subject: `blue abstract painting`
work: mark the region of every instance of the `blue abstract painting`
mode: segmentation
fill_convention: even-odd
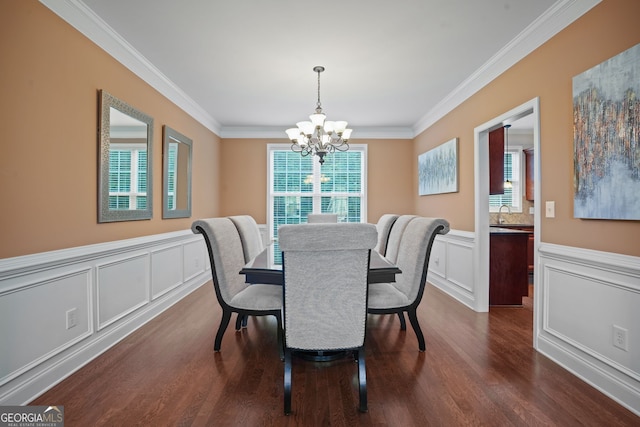
[[[574,218],[640,220],[640,43],[614,57],[574,77],[573,82],[574,141]]]
[[[454,192],[458,192],[458,159],[457,161],[458,142],[457,137],[422,154],[418,158],[418,179],[419,195],[425,195]]]

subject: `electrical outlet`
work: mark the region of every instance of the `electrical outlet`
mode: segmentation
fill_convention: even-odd
[[[625,351],[628,351],[628,340],[627,342],[628,333],[627,329],[621,327],[613,324],[613,346],[619,348]]]
[[[73,308],[67,311],[66,312],[66,328],[67,330],[72,328],[76,326],[77,324],[77,308]]]

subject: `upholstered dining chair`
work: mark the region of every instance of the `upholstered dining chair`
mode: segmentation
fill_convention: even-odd
[[[297,225],[282,225],[279,230],[279,243],[283,254],[284,294],[284,336],[285,358],[284,377],[284,413],[289,414],[291,410],[292,376],[292,351],[304,352],[348,351],[358,360],[359,408],[363,412],[367,410],[366,372],[364,348],[367,310],[367,278],[371,251],[377,243],[377,232],[374,224],[352,223],[337,224]]]
[[[245,263],[247,263],[253,259],[265,249],[260,230],[254,218],[249,215],[239,215],[237,216],[230,216],[228,217],[235,225],[239,233],[241,239]]]
[[[383,214],[379,219],[376,224],[376,228],[378,233],[378,241],[375,250],[381,255],[385,256],[386,252],[389,235],[391,230],[399,215],[391,214]]]
[[[385,257],[394,264],[396,261],[400,243],[402,237],[406,227],[410,221],[417,217],[416,215],[400,215],[396,220],[390,230],[385,253]]]
[[[404,312],[406,312],[416,335],[420,352],[425,350],[425,341],[418,320],[416,311],[421,301],[425,286],[431,249],[436,235],[449,233],[449,224],[445,219],[416,217],[409,221],[402,235],[398,250],[396,265],[401,269],[402,273],[396,276],[396,282],[388,283],[373,283],[369,285],[369,292],[368,313],[375,314],[390,314],[397,313],[401,319],[401,329],[406,329],[404,322]]]
[[[338,221],[338,214],[324,213],[322,214],[308,214],[307,217],[307,222],[310,223],[337,223]]]
[[[234,312],[241,316],[253,315],[258,316],[273,315],[277,322],[277,337],[279,353],[283,359],[282,336],[282,287],[274,285],[258,284],[247,285],[239,272],[245,264],[245,260],[239,233],[233,222],[228,218],[211,218],[197,220],[192,223],[192,231],[203,235],[208,250],[215,293],[218,301],[223,311],[221,321],[215,338],[214,351],[220,351],[222,339],[231,317]]]
[[[408,223],[418,216],[414,215],[401,215],[394,222],[393,226],[390,230],[384,256],[391,262],[395,264],[396,263],[398,251],[401,239],[405,229]],[[406,330],[406,322],[403,312],[398,312],[397,315],[401,326],[401,330]]]
[[[233,222],[237,229],[241,239],[245,263],[247,263],[253,259],[265,249],[259,227],[254,218],[249,215],[239,215],[227,217]],[[236,321],[236,330],[238,330],[242,327],[247,327],[247,316],[238,314]]]

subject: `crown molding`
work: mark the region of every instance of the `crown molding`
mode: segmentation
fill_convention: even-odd
[[[228,126],[221,129],[220,137],[224,139],[239,139],[243,138],[252,139],[258,138],[279,139],[288,140],[283,127],[254,127],[250,126],[242,127],[234,127]],[[413,130],[409,127],[352,127],[354,136],[350,141],[354,140],[371,139],[413,139],[414,135]]]
[[[414,134],[417,136],[507,70],[602,1],[600,0],[559,0],[491,58],[474,73],[465,80],[455,89],[418,121],[414,126]]]
[[[204,126],[216,134],[220,134],[220,125],[215,119],[158,69],[80,0],[38,0],[44,5],[126,67]]]
[[[555,4],[470,76],[410,128],[371,127],[354,129],[357,133],[358,139],[412,139],[432,125],[512,66],[599,3],[602,0],[558,0]],[[222,138],[284,138],[283,129],[270,127],[223,127],[205,110],[161,72],[139,52],[109,26],[80,0],[38,0],[44,5],[112,56],[126,67],[208,129]]]

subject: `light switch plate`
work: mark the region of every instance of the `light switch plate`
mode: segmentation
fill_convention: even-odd
[[[555,218],[555,201],[547,201],[545,207],[546,207],[545,212],[545,216],[548,218]]]

